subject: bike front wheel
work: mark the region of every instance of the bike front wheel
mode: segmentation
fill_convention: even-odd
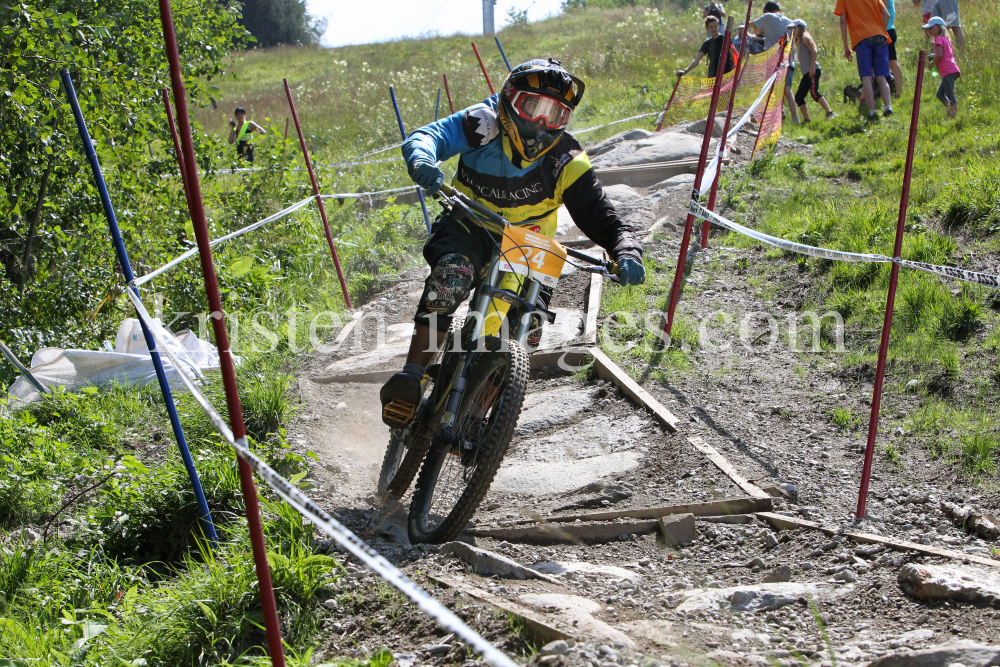
[[[440,543],[452,540],[464,529],[488,491],[509,444],[520,413],[527,385],[529,369],[527,353],[516,341],[508,341],[510,352],[479,353],[472,363],[467,384],[453,427],[454,435],[469,448],[465,451],[434,438],[419,474],[409,512],[408,530],[411,543]]]

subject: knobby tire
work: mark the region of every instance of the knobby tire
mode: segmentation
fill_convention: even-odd
[[[528,357],[523,347],[515,341],[508,341],[510,352],[479,353],[469,373],[469,381],[455,420],[455,435],[468,438],[477,428],[486,430],[479,443],[473,471],[468,473],[459,456],[451,452],[450,447],[436,441],[432,442],[417,480],[409,513],[408,530],[411,543],[440,543],[453,540],[465,527],[486,495],[507,450],[519,417],[527,386],[529,371]],[[448,513],[443,519],[431,517],[433,503],[436,492],[443,497]],[[495,393],[486,383],[501,370],[506,371]],[[441,479],[441,472],[446,465],[448,473],[462,472],[463,476],[457,480]],[[493,393],[488,406],[482,406],[482,400]],[[475,417],[480,410],[488,414],[485,419]],[[449,508],[451,494],[459,496]]]

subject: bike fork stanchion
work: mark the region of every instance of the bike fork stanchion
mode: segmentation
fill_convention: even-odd
[[[678,75],[670,97],[662,113],[655,129],[657,132],[661,131],[665,116],[671,105],[682,77]]]
[[[494,39],[503,59],[509,73],[512,69],[509,62],[509,61],[499,40],[495,35]]]
[[[455,111],[450,91],[446,74],[442,74],[446,96],[449,104],[450,113],[454,115]]]
[[[325,233],[334,263],[347,308],[353,309],[352,303],[332,235],[317,180],[315,176],[311,160],[297,114],[293,99],[287,79],[283,79],[284,86],[292,117],[299,139],[305,162],[310,178],[317,205],[319,209]]]
[[[703,139],[692,195],[692,199],[696,204],[700,197],[701,182],[704,174],[712,133],[710,128],[714,126],[714,120],[724,72],[724,61],[720,56],[720,67],[718,67]],[[694,218],[694,214],[689,212],[687,217],[680,248],[676,270],[671,292],[667,316],[662,332],[668,337],[671,332],[675,311],[679,296],[686,261],[688,245],[691,239]],[[727,54],[730,42],[733,20],[731,16],[728,20],[721,53]]]
[[[909,135],[902,190],[898,214],[892,264],[872,398],[867,443],[855,521],[862,521],[865,517],[865,509],[880,415],[880,403],[890,334],[891,330],[895,297],[898,280],[899,266],[911,180],[915,146],[917,135],[923,78],[926,62],[926,52],[922,50],[919,53],[915,90],[912,107]]]
[[[741,77],[745,67],[744,55],[747,39],[744,38],[741,42],[740,50],[732,84],[726,118],[721,139],[722,144],[719,153],[719,161],[713,181],[707,206],[708,210],[713,211],[716,201],[717,191],[722,169],[722,161],[728,151],[728,136],[737,92]],[[707,248],[711,222],[703,220],[701,243],[703,249]],[[746,17],[744,25],[749,26],[753,0],[749,0]],[[708,126],[705,131],[709,131]]]
[[[180,422],[167,376],[153,337],[145,322],[140,317],[140,324],[164,401],[170,423],[185,467],[194,491],[200,514],[203,530],[213,548],[217,546],[218,538],[204,492]],[[127,289],[131,289],[138,296],[140,291],[133,284],[135,278],[100,165],[68,70],[63,68],[60,73],[70,103],[87,159],[91,167],[109,227],[115,251],[127,284]]]
[[[488,85],[491,95],[495,94],[495,90],[489,76],[479,52],[475,42],[472,42],[471,44],[484,76]]]
[[[390,94],[398,125],[402,139],[405,142],[407,138],[405,132],[403,123],[397,101],[394,92],[393,86],[390,86]],[[429,215],[422,189],[416,185],[416,191],[422,210],[427,230],[430,235],[431,225],[429,219]]]
[[[189,184],[188,205],[199,250],[199,254],[218,352],[228,411],[233,437],[239,442],[246,444],[246,432],[236,378],[234,359],[229,343],[228,334],[214,263],[196,163],[191,127],[186,107],[186,93],[177,45],[170,0],[158,0],[173,93]],[[273,667],[285,667],[284,651],[260,517],[258,494],[251,466],[238,456],[237,462],[252,548],[270,659]]]

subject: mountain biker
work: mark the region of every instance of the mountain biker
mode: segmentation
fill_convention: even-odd
[[[574,110],[579,104],[586,86],[562,67],[560,61],[535,59],[512,69],[500,92],[478,104],[414,131],[401,147],[410,175],[416,184],[433,194],[443,186],[444,174],[436,164],[461,154],[453,184],[457,190],[505,218],[511,224],[521,226],[551,238],[555,235],[559,205],[565,204],[575,223],[591,240],[606,249],[619,266],[621,285],[633,285],[643,283],[642,247],[632,228],[618,217],[579,142],[565,131]],[[435,222],[422,254],[431,268],[414,320],[415,327],[404,367],[381,388],[384,423],[395,428],[404,428],[411,416],[404,423],[384,408],[391,403],[411,413],[419,405],[423,372],[444,340],[455,311],[487,272],[497,237],[443,212]],[[536,305],[546,310],[552,290],[542,289]]]

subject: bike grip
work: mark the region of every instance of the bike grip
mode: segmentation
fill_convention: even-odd
[[[611,264],[608,272],[613,275],[620,276],[620,272],[619,267],[617,262],[611,262]]]
[[[455,193],[455,189],[446,183],[443,183],[439,189],[439,192],[443,193],[446,196],[453,196]]]

